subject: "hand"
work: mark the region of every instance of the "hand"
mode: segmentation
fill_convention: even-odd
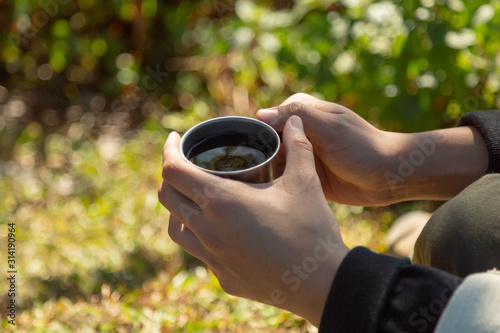
[[[304,123],[305,131],[313,146],[316,159],[316,166],[325,196],[329,200],[343,204],[374,206],[392,203],[393,199],[393,194],[382,173],[388,168],[386,155],[390,148],[391,141],[388,133],[377,129],[352,111],[338,104],[323,101],[305,94],[295,94],[289,98],[277,108],[261,110],[257,113],[257,117],[266,122],[278,130],[282,130],[287,119],[293,115],[299,115]]]
[[[401,201],[422,199],[427,200],[448,200],[484,174],[488,164],[488,158],[485,143],[476,128],[467,126],[412,134],[388,132],[377,129],[352,111],[338,104],[323,101],[305,94],[294,94],[277,108],[260,110],[256,116],[278,130],[282,129],[287,119],[293,115],[299,115],[304,123],[305,131],[313,146],[316,159],[316,168],[327,200],[345,204],[367,206],[385,205]]]
[[[299,117],[291,117],[285,126],[283,134],[287,165],[283,175],[272,183],[260,184],[249,184],[218,177],[200,170],[184,160],[179,151],[180,136],[176,133],[170,134],[163,151],[163,178],[159,191],[159,200],[171,213],[169,228],[170,237],[187,251],[205,262],[212,270],[225,291],[234,295],[272,304],[302,316],[317,326],[333,279],[340,264],[348,251],[341,238],[336,220],[324,197],[318,177],[315,171],[312,147],[303,130],[303,124]]]

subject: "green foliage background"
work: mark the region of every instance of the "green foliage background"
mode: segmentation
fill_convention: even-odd
[[[276,105],[295,92],[304,92],[345,105],[381,128],[397,131],[420,131],[450,126],[466,111],[499,108],[500,70],[500,1],[445,0],[374,1],[368,0],[224,1],[86,0],[0,1],[0,162],[0,245],[6,249],[6,223],[16,222],[18,281],[18,331],[71,332],[76,330],[165,332],[250,331],[315,331],[304,321],[283,311],[225,295],[208,271],[182,252],[167,238],[168,213],[157,203],[156,194],[161,168],[161,147],[170,129],[182,132],[203,119],[230,114],[253,116],[258,108]],[[383,233],[400,211],[422,207],[422,202],[374,210],[332,204],[349,246],[364,245],[383,252]],[[0,278],[0,307],[6,305],[6,282]],[[13,331],[2,316],[2,326]],[[7,263],[4,250],[0,262]]]

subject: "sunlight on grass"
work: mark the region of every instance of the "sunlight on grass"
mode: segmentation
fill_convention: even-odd
[[[2,331],[41,332],[316,332],[315,328],[297,316],[275,308],[224,294],[211,272],[168,238],[168,212],[158,203],[157,190],[161,176],[161,149],[170,130],[183,132],[203,120],[224,115],[254,116],[256,109],[278,105],[294,93],[301,92],[344,105],[378,127],[387,130],[409,132],[451,127],[465,112],[500,108],[499,1],[430,1],[316,0],[278,1],[216,0],[164,2],[115,0],[108,7],[92,0],[46,2],[13,0],[1,14],[8,37],[0,40],[0,57],[4,81],[0,87],[0,246],[7,237],[6,223],[16,224],[17,324],[15,328],[2,319]],[[386,251],[384,236],[391,223],[402,213],[417,209],[433,210],[433,204],[413,202],[382,208],[368,208],[331,204],[346,243],[350,248],[361,245],[380,252]],[[0,308],[7,306],[7,280],[0,277]],[[0,262],[6,263],[6,253],[1,251]]]
[[[55,133],[44,139],[44,159],[33,147],[30,140],[40,140],[36,130],[26,129],[29,140],[19,140],[13,159],[1,166],[0,193],[3,199],[2,220],[16,223],[18,275],[18,332],[42,331],[47,332],[101,331],[106,332],[200,332],[241,331],[266,332],[271,327],[274,331],[311,332],[316,330],[299,317],[266,305],[230,296],[223,292],[214,276],[204,267],[195,263],[193,268],[186,270],[185,254],[169,239],[167,230],[168,212],[157,202],[157,189],[161,176],[161,150],[168,132],[159,124],[150,123],[149,130],[142,130],[128,141],[105,135],[97,139],[72,139]],[[342,226],[344,237],[349,245],[366,245],[378,250],[383,249],[380,225],[369,220],[374,216],[361,208],[332,204]],[[0,283],[1,290],[5,290],[6,283],[3,278]],[[12,327],[3,321],[2,325],[13,332]],[[5,239],[5,228],[2,228],[0,236]]]

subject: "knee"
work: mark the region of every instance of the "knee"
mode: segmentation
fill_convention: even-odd
[[[500,204],[500,175],[486,175],[439,208],[424,228],[415,245],[413,261],[417,264],[429,265],[446,271],[456,275],[463,276],[495,267],[500,268]]]

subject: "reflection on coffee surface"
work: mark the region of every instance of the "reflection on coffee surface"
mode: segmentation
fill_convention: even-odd
[[[236,171],[251,168],[265,162],[272,154],[272,150],[270,146],[265,144],[255,137],[250,135],[243,135],[239,133],[230,133],[232,132],[206,138],[196,143],[191,147],[186,155],[191,162],[203,168],[215,171]]]

